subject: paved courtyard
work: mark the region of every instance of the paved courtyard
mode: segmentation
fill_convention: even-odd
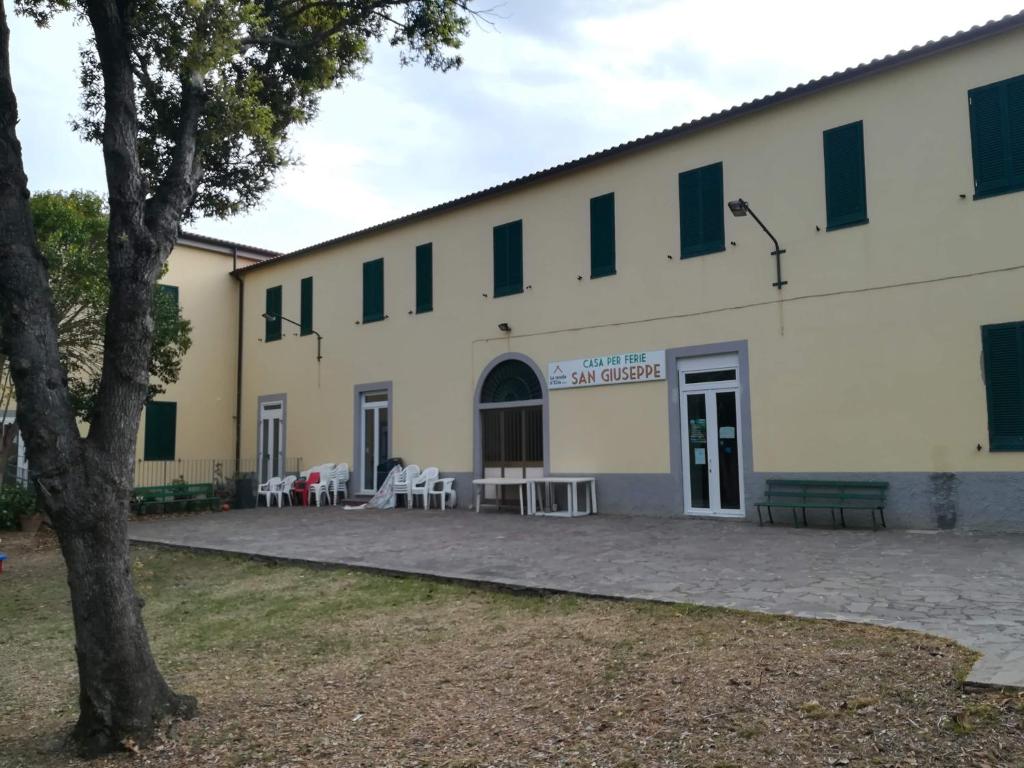
[[[974,684],[1024,686],[1024,535],[983,535],[765,527],[725,522],[603,516],[571,519],[448,511],[246,510],[132,523],[129,534],[134,541],[517,586],[617,597],[687,602],[817,618],[842,619],[920,630],[952,638],[985,654],[967,679]]]

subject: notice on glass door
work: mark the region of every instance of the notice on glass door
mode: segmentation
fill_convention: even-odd
[[[706,465],[706,449],[702,448],[694,448],[694,465]]]

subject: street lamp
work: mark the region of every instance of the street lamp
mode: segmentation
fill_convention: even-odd
[[[727,205],[732,214],[736,217],[743,217],[749,214],[769,237],[772,241],[774,245],[774,249],[770,254],[776,257],[777,279],[772,285],[780,290],[789,282],[782,280],[781,257],[786,251],[781,248],[777,239],[754,212],[746,201],[739,197],[737,200],[729,201]]]
[[[276,315],[272,313],[263,313],[262,317],[267,320],[280,320],[291,324],[304,330],[304,326],[300,323],[280,315]],[[317,340],[317,358],[318,364],[322,359],[321,348],[322,336],[315,330],[311,328],[307,330],[316,336]]]

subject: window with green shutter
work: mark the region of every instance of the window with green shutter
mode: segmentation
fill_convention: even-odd
[[[281,319],[282,311],[282,286],[276,286],[266,289],[265,312],[265,327],[264,340],[268,342],[281,339],[282,334],[282,323]]]
[[[724,213],[723,166],[720,162],[678,174],[681,241],[681,258],[694,257],[724,250]]]
[[[522,219],[494,227],[493,234],[494,297],[500,297],[523,292],[523,246]]]
[[[866,188],[863,136],[863,122],[859,121],[824,131],[823,138],[827,224],[827,231],[860,224],[867,223]]]
[[[614,192],[590,199],[590,235],[591,257],[591,278],[597,278],[612,275],[616,273],[615,246],[615,219]]]
[[[975,199],[1024,189],[1024,75],[1008,79],[968,91],[975,190]]]
[[[384,320],[384,260],[381,258],[363,263],[363,324]]]
[[[151,402],[146,405],[144,432],[144,461],[169,461],[175,459],[176,444],[176,402]]]
[[[424,313],[433,311],[433,286],[432,263],[432,243],[417,245],[415,252],[416,313]]]
[[[981,327],[990,442],[990,451],[1024,451],[1024,322],[1015,322]]]
[[[170,297],[173,302],[175,307],[179,307],[179,287],[170,285],[158,284],[158,289],[164,292],[164,294]]]
[[[300,287],[300,335],[310,335],[313,331],[313,277],[307,277],[301,280]]]

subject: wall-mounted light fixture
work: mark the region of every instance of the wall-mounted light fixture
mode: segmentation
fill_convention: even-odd
[[[263,313],[262,317],[267,320],[280,320],[291,324],[303,330],[302,324],[293,320],[280,315],[276,315],[271,313]],[[322,359],[321,348],[322,336],[315,330],[310,327],[309,332],[315,335],[317,339],[317,358],[318,364]]]
[[[503,322],[498,325],[498,329],[505,333],[511,333],[512,329],[510,325],[506,322]]]
[[[777,279],[772,285],[780,290],[789,282],[782,279],[781,262],[781,255],[786,252],[780,245],[778,241],[754,212],[746,201],[740,198],[733,201],[729,201],[727,205],[732,214],[736,217],[743,217],[749,214],[769,237],[772,241],[774,245],[774,249],[770,254],[776,257]]]

